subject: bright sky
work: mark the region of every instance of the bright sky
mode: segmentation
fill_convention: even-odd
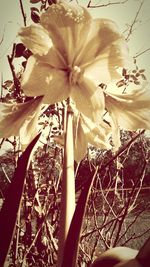
[[[144,2],[141,9],[136,23],[133,28],[133,32],[130,39],[128,43],[130,51],[131,56],[134,56],[150,48],[150,0],[127,0],[126,3],[117,5],[116,4],[110,5],[106,7],[97,8],[93,8],[89,9],[93,17],[97,17],[108,18],[113,20],[117,23],[123,33],[127,29],[128,25],[132,24],[138,11],[141,2]],[[3,77],[3,81],[7,80],[12,78],[11,74],[7,60],[7,56],[11,51],[13,43],[18,41],[16,38],[18,30],[23,26],[23,20],[20,7],[19,0],[0,0],[0,58],[0,76]],[[146,75],[148,80],[150,80],[150,50],[137,58],[137,62],[139,67],[146,69]],[[30,25],[31,22],[30,17],[30,6],[33,6],[29,0],[22,0],[25,12],[27,15],[27,25]],[[97,4],[106,4],[110,2],[120,2],[117,0],[94,0],[90,3]],[[86,0],[78,0],[79,5],[87,5],[88,1]],[[124,0],[120,0],[121,3]],[[126,37],[127,32],[125,32]]]

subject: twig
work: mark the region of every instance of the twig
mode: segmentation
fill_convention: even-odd
[[[106,240],[103,236],[100,230],[99,229],[96,216],[95,204],[93,202],[92,205],[94,217],[94,221],[95,227],[96,228],[98,233],[104,244],[106,249],[110,248],[109,247],[109,246]]]
[[[127,2],[129,0],[122,0],[124,1],[111,2],[109,1],[108,3],[99,5],[92,5],[91,3],[93,2],[91,1],[90,0],[87,6],[88,8],[92,8],[105,7],[112,5],[114,5],[123,4]]]
[[[24,26],[27,26],[26,22],[27,18],[27,17],[24,11],[22,0],[19,0],[20,4],[20,6],[23,18],[24,24]]]
[[[85,234],[82,234],[81,239],[81,241],[85,238],[89,236],[89,235],[93,235],[95,232],[100,231],[107,226],[113,222],[116,221],[116,218],[112,218],[114,219],[112,219],[108,222],[107,222],[101,226],[95,229],[94,227],[94,229],[90,231]],[[117,218],[118,219],[119,219],[123,216],[121,215],[119,215]]]
[[[118,242],[118,240],[120,237],[120,235],[122,227],[123,224],[127,215],[129,214],[130,204],[133,198],[135,189],[139,181],[137,178],[137,181],[133,187],[133,188],[130,195],[128,200],[124,208],[124,212],[122,218],[119,222],[119,224],[115,239],[113,246],[115,247]],[[142,172],[141,176],[143,177],[143,175],[145,172],[146,164],[147,164],[145,161],[143,168],[142,167]]]
[[[108,206],[114,217],[117,218],[117,216],[114,211],[112,207],[107,199],[107,198],[104,193],[101,182],[101,178],[99,181],[100,181],[99,185],[100,183],[100,188],[102,196],[104,200]]]
[[[15,69],[13,63],[12,64],[14,56],[15,44],[13,46],[13,51],[11,56],[7,55],[9,56],[7,56],[9,64],[12,74],[15,87],[16,91],[17,92],[15,92],[18,97],[20,94],[20,85],[19,78],[18,80],[15,73]]]
[[[133,57],[135,59],[149,51],[150,51],[150,48],[148,48],[143,51],[137,54]]]
[[[144,1],[142,1],[138,9],[135,17],[131,25],[130,26],[128,34],[126,38],[125,37],[126,41],[129,41],[129,38],[131,35],[132,34],[134,25],[136,24],[138,20],[137,21],[140,12],[144,3]]]
[[[138,235],[135,235],[135,233],[127,240],[123,243],[119,246],[123,246],[127,244],[130,240],[134,240],[141,237],[147,233],[150,232],[150,228],[148,229],[142,233]]]
[[[145,211],[145,209],[141,211],[135,216],[135,217],[131,223],[130,223],[126,229],[119,238],[118,240],[118,244],[122,238],[126,235],[128,231],[133,225],[137,220],[141,214]]]
[[[0,45],[1,45],[4,39],[5,29],[6,28],[4,28],[2,36],[0,41]]]
[[[145,130],[142,130],[141,132],[137,134],[123,147],[105,164],[101,166],[103,167],[100,168],[100,170],[104,169],[110,165],[112,162],[113,164],[113,162],[117,157],[121,155],[127,150],[130,145],[134,143],[134,142],[139,136],[145,132]]]
[[[1,73],[1,101],[3,97],[3,73]]]
[[[3,138],[0,144],[0,150],[5,140],[5,138]]]
[[[8,176],[3,166],[2,165],[1,163],[1,167],[4,174],[8,182],[11,183],[11,181]]]

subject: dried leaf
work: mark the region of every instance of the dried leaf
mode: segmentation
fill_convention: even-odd
[[[140,82],[138,81],[134,81],[134,82],[136,85],[140,85]]]
[[[145,75],[143,74],[141,74],[141,78],[144,80],[147,80]]]
[[[139,73],[141,73],[145,72],[145,69],[141,69],[140,68]]]

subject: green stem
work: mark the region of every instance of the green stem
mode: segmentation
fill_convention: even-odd
[[[74,213],[75,207],[75,189],[74,168],[74,152],[73,131],[73,113],[71,107],[68,105],[67,109],[66,120],[65,144],[64,149],[64,162],[63,166],[62,187],[61,203],[60,218],[60,227],[59,240],[58,261],[58,266],[61,267],[61,266],[63,259],[64,249],[66,240],[71,222]]]

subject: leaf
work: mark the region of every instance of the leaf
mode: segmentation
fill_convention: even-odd
[[[30,3],[33,4],[40,2],[42,1],[40,0],[30,0]]]
[[[141,74],[141,78],[144,80],[147,80],[145,75],[143,74]]]
[[[126,69],[123,68],[122,73],[123,76],[126,76],[127,72]]]
[[[34,147],[40,136],[40,134],[38,134],[35,138],[29,145],[25,151],[18,160],[17,166],[13,177],[10,185],[7,191],[4,203],[0,212],[0,262],[0,266],[3,266],[10,246],[14,231],[18,212],[21,200],[23,190],[24,186],[25,178],[29,160],[29,158]]]
[[[4,82],[4,87],[7,88],[5,87],[10,87],[13,83],[13,81],[12,80],[8,80]]]
[[[133,74],[137,73],[137,70],[132,70],[132,73],[135,73]]]
[[[137,261],[142,265],[140,266],[145,266],[145,267],[149,265],[150,259],[150,237],[149,237],[140,250],[136,257]]]
[[[72,266],[70,267],[75,267],[76,265],[78,251],[80,235],[86,208],[86,204],[87,204],[90,192],[92,186],[97,173],[97,170],[99,169],[96,169],[95,173],[92,178],[93,179],[87,179],[89,180],[85,183],[80,195],[74,214],[70,227],[68,234],[64,251],[64,255],[63,260],[61,267]]]
[[[18,43],[15,48],[15,56],[16,58],[19,57],[23,56],[23,54],[26,48],[24,45],[25,44],[19,43]]]
[[[141,73],[145,72],[145,69],[141,69],[140,68],[139,73]]]
[[[38,13],[39,13],[39,9],[34,7],[32,7],[30,8],[31,12],[35,12],[34,11]]]
[[[40,22],[40,16],[36,13],[38,12],[32,11],[31,12],[31,20],[32,18],[33,22],[38,23]]]
[[[22,64],[22,65],[25,69],[27,62],[28,61],[23,61]]]
[[[32,54],[32,52],[28,49],[24,50],[24,51],[23,55],[25,59],[28,59]]]
[[[58,3],[57,2],[57,0],[48,0],[48,4],[50,5]]]
[[[138,81],[134,81],[134,82],[136,85],[140,85],[140,82]]]
[[[131,78],[135,81],[136,80],[137,82],[137,77],[133,76],[135,75],[130,75]]]

